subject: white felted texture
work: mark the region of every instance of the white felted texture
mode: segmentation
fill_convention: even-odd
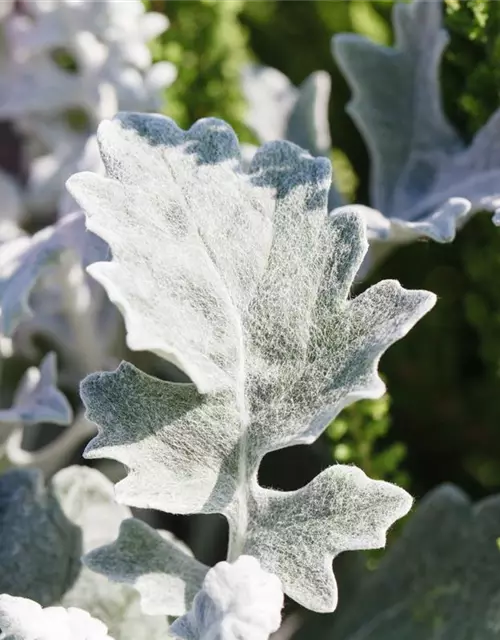
[[[38,604],[28,599],[2,594],[0,598],[0,636],[2,640],[112,640],[108,635],[106,626],[101,622],[91,617],[87,612],[77,608],[49,607],[44,609]]]
[[[234,563],[220,562],[207,573],[202,588],[194,600],[192,608],[186,615],[176,620],[172,625],[170,631],[177,637],[187,640],[236,640],[240,638],[247,640],[267,640],[271,633],[278,630],[281,620],[281,610],[283,606],[283,595],[279,579],[274,575],[263,570],[255,558],[248,556],[240,556]]]
[[[71,174],[82,169],[77,166],[85,152],[86,143],[102,119],[113,116],[119,109],[135,109],[141,111],[156,111],[162,109],[165,88],[172,83],[176,75],[175,67],[169,62],[152,63],[149,41],[166,30],[169,20],[161,13],[147,12],[142,0],[30,0],[26,12],[12,10],[2,23],[3,47],[2,72],[0,76],[0,117],[15,122],[25,141],[24,157],[30,165],[21,200],[7,180],[0,177],[0,189],[8,208],[18,210],[21,204],[30,216],[52,217],[64,190],[64,183]],[[0,234],[5,234],[11,225],[4,222],[0,225]]]
[[[367,217],[370,237],[376,240],[398,243],[424,236],[440,242],[450,242],[469,216],[480,210],[496,211],[500,206],[500,110],[495,113],[468,147],[447,120],[442,108],[439,81],[439,65],[449,36],[442,26],[443,0],[414,0],[410,3],[396,3],[392,12],[396,41],[394,48],[381,46],[355,34],[338,34],[333,40],[334,55],[352,89],[353,97],[348,110],[366,140],[372,161],[371,182],[371,204],[379,211]]]
[[[379,397],[385,388],[377,373],[378,360],[387,347],[403,336],[436,301],[432,293],[404,290],[397,282],[385,280],[351,301],[348,293],[367,247],[363,224],[355,214],[329,215],[326,205],[331,169],[326,159],[315,159],[289,142],[270,143],[258,151],[247,174],[241,170],[238,142],[229,126],[216,119],[201,120],[185,133],[166,117],[123,114],[99,128],[99,143],[108,178],[82,173],[69,180],[69,187],[88,215],[88,227],[109,243],[114,261],[92,265],[89,270],[123,312],[131,349],[149,350],[177,364],[193,381],[192,385],[159,381],[124,362],[115,372],[90,375],[81,387],[89,418],[100,425],[99,435],[87,447],[87,457],[113,457],[128,466],[129,476],[117,486],[117,497],[126,504],[179,513],[222,512],[230,522],[230,560],[249,551],[281,579],[285,592],[309,608],[321,611],[333,610],[337,595],[330,561],[343,550],[383,546],[387,527],[410,508],[411,500],[405,491],[386,483],[371,481],[360,470],[341,466],[331,467],[298,492],[280,493],[258,487],[257,470],[264,454],[283,447],[314,441],[344,406],[357,399]]]

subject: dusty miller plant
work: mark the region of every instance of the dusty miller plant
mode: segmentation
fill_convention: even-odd
[[[373,161],[372,206],[342,207],[325,158],[330,146],[326,117],[329,82],[321,73],[312,75],[298,90],[275,69],[248,69],[245,76],[252,128],[262,142],[285,136],[307,148],[310,154],[289,142],[272,142],[246,152],[244,162],[232,129],[218,119],[201,120],[186,132],[164,117],[124,112],[99,127],[100,154],[85,154],[79,136],[66,140],[68,155],[55,153],[55,173],[39,174],[49,195],[70,169],[90,167],[94,172],[77,174],[68,182],[71,193],[86,212],[87,226],[73,199],[60,200],[61,222],[30,237],[20,229],[18,209],[0,225],[0,349],[4,355],[43,328],[73,360],[73,384],[87,372],[116,366],[102,326],[116,324],[100,285],[123,315],[130,352],[150,352],[181,370],[192,382],[180,383],[155,378],[128,362],[86,378],[80,390],[88,412],[74,414],[59,386],[54,353],[24,374],[10,407],[0,411],[2,453],[9,464],[27,468],[36,464],[50,476],[73,445],[100,429],[85,451],[88,458],[110,458],[126,465],[127,477],[116,485],[116,504],[111,483],[99,472],[77,467],[62,471],[46,484],[40,472],[18,468],[0,476],[0,637],[4,640],[107,638],[265,639],[279,627],[284,593],[312,611],[333,612],[339,598],[331,561],[343,551],[383,547],[388,528],[411,508],[411,497],[399,487],[370,478],[354,466],[333,465],[297,491],[283,492],[261,486],[258,475],[262,457],[289,446],[312,444],[345,406],[358,399],[381,397],[385,388],[377,373],[379,358],[435,303],[432,293],[406,290],[394,281],[383,281],[353,299],[351,289],[368,247],[365,226],[371,241],[406,242],[422,235],[441,241],[449,241],[470,213],[483,208],[498,210],[495,116],[467,149],[447,123],[440,106],[437,68],[446,37],[441,27],[440,2],[415,1],[395,8],[396,46],[389,50],[350,35],[337,38],[335,52],[354,90],[351,112],[367,139]],[[428,497],[374,574],[363,581],[326,634],[336,640],[392,638],[493,639],[498,630],[498,497],[472,507],[464,495],[446,486]],[[95,25],[87,3],[35,3],[36,21],[13,20],[9,38],[17,38],[16,70],[31,61],[43,78],[57,77],[53,46],[75,46],[76,58],[65,62],[83,64],[85,82],[69,97],[89,108],[98,105],[90,127],[145,86],[159,89],[159,76],[148,85],[144,38],[166,24],[135,9],[115,17],[118,29],[97,34],[107,42],[91,55],[92,38],[67,28],[75,11],[91,33]],[[180,514],[222,513],[230,524],[227,560],[210,569],[172,536],[132,517],[129,506]],[[56,441],[35,455],[21,450],[26,427],[46,422],[73,426]],[[42,114],[36,131],[45,144],[67,131]],[[138,83],[120,93],[129,64],[141,70]],[[132,20],[144,16],[141,37],[129,49]],[[10,208],[18,195],[7,177],[0,184]],[[473,578],[465,580],[457,569],[465,556]],[[24,113],[22,131],[29,132],[37,118]],[[9,99],[24,94],[29,71]],[[7,5],[0,18],[7,21],[15,7]],[[54,275],[69,274],[53,286]],[[460,609],[470,611],[466,625]],[[107,90],[116,80],[115,97]]]
[[[382,547],[388,527],[411,508],[411,498],[399,487],[370,479],[356,467],[333,465],[297,492],[281,492],[258,485],[258,468],[264,455],[287,446],[312,443],[344,406],[359,398],[380,396],[385,388],[377,373],[378,360],[387,347],[403,336],[435,302],[432,293],[406,290],[394,281],[384,281],[350,300],[350,287],[367,248],[364,227],[356,213],[328,214],[327,204],[331,168],[325,159],[315,159],[291,142],[269,143],[257,152],[247,172],[242,169],[239,145],[231,129],[222,120],[201,120],[185,133],[166,117],[126,113],[100,125],[98,138],[107,177],[85,172],[72,177],[68,187],[86,211],[88,227],[110,245],[112,261],[94,263],[89,269],[124,315],[130,349],[149,350],[179,366],[193,382],[182,384],[155,379],[125,361],[115,371],[89,375],[81,388],[89,419],[99,424],[99,435],[86,447],[87,458],[111,457],[125,464],[129,475],[116,486],[117,500],[136,507],[151,507],[174,513],[223,513],[230,528],[228,562],[209,570],[172,541],[139,520],[123,520],[117,541],[89,552],[84,563],[115,581],[135,585],[147,614],[181,616],[170,630],[181,637],[238,637],[265,638],[279,625],[280,589],[306,607],[318,611],[333,611],[338,599],[331,563],[342,551]],[[265,618],[247,615],[263,593],[269,593]],[[246,585],[249,596],[241,597],[239,585]]]

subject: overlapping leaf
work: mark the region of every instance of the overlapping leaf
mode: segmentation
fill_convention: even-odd
[[[0,629],[2,633],[2,640],[112,640],[107,632],[106,626],[101,622],[93,618],[85,611],[77,608],[49,607],[44,609],[37,603],[25,598],[11,596],[3,593],[0,597]]]
[[[0,598],[0,626],[3,640],[112,640],[108,635],[106,625],[92,617],[85,611],[73,607],[69,609],[63,609],[63,607],[48,607],[44,609],[37,603],[27,598],[15,598],[4,593]]]
[[[113,87],[118,103],[125,108],[158,108],[160,91],[174,79],[175,73],[171,64],[164,62],[152,66],[147,42],[163,32],[168,27],[168,20],[161,14],[146,11],[140,0],[132,0],[119,6],[112,0],[77,2],[63,0],[59,2],[32,2],[32,15],[12,14],[6,22],[5,30],[9,57],[7,67],[0,84],[0,114],[6,118],[17,118],[35,113],[53,115],[54,111],[77,107],[86,109],[91,119],[99,108],[106,83]],[[69,69],[57,60],[61,56],[71,64]]]
[[[439,81],[439,65],[448,37],[442,26],[442,1],[413,0],[410,4],[399,3],[394,6],[393,18],[396,40],[394,48],[377,45],[358,35],[341,34],[334,37],[333,46],[334,54],[352,88],[353,96],[349,111],[366,139],[372,162],[371,187],[371,203],[377,210],[366,216],[370,235],[374,240],[406,242],[420,236],[426,236],[440,242],[447,242],[454,239],[456,231],[472,213],[482,210],[496,211],[500,206],[500,111],[494,114],[468,148],[447,120],[442,109]]]
[[[115,372],[90,375],[81,387],[89,418],[102,427],[86,451],[89,457],[113,457],[129,467],[129,476],[116,487],[121,502],[178,513],[223,512],[230,523],[230,559],[247,552],[280,577],[286,592],[310,608],[325,611],[336,607],[336,587],[331,567],[332,558],[343,550],[383,546],[387,527],[410,508],[411,501],[405,492],[387,483],[371,481],[356,468],[339,466],[328,469],[300,491],[283,493],[260,488],[255,476],[265,453],[293,444],[313,442],[343,406],[361,397],[377,397],[385,389],[377,373],[377,361],[388,346],[403,336],[434,303],[434,295],[421,291],[406,291],[393,281],[383,282],[350,301],[349,290],[366,248],[363,226],[356,214],[328,215],[326,203],[330,176],[329,161],[314,158],[288,142],[270,143],[257,152],[248,173],[241,170],[238,143],[231,129],[219,120],[202,120],[185,133],[166,117],[125,114],[100,126],[99,140],[108,178],[83,173],[73,177],[68,185],[88,214],[88,226],[110,244],[114,261],[92,265],[89,270],[124,313],[129,347],[138,350],[149,350],[177,365],[192,379],[193,385],[158,381],[125,362]]]
[[[77,607],[89,612],[92,616],[105,623],[114,640],[163,640],[168,633],[168,624],[165,616],[145,615],[141,610],[139,594],[133,587],[125,584],[112,584],[108,579],[81,565],[79,573],[74,584],[65,592],[59,602],[65,607]],[[82,553],[87,553],[98,547],[109,543],[115,538],[123,522],[133,522],[129,508],[116,504],[112,483],[103,475],[97,471],[85,467],[75,466],[60,471],[54,478],[53,484],[54,493],[68,519],[80,528],[82,537]],[[196,561],[173,541],[169,545],[170,555],[174,560],[178,556],[196,565]]]
[[[208,567],[194,559],[189,549],[176,540],[168,532],[156,530],[138,519],[130,518],[122,521],[117,540],[107,545],[93,550],[84,557],[85,564],[93,571],[103,574],[114,581],[135,586],[141,597],[141,609],[150,616],[159,615],[180,616],[187,612],[196,594],[201,588]]]
[[[287,77],[276,69],[254,65],[250,65],[243,70],[242,85],[248,105],[247,122],[262,143],[282,139],[288,140],[306,149],[314,156],[328,155],[331,145],[328,121],[328,102],[330,91],[330,78],[326,72],[318,72],[310,75],[299,88],[294,87]]]

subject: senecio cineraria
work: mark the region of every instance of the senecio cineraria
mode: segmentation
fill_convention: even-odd
[[[353,281],[370,266],[375,249],[423,237],[449,242],[470,213],[487,209],[500,216],[500,163],[497,113],[467,149],[441,110],[437,69],[446,40],[439,1],[418,0],[394,7],[396,46],[387,49],[350,34],[335,37],[333,50],[354,91],[350,111],[367,141],[372,158],[372,208],[346,204],[332,185],[326,105],[330,80],[319,71],[298,89],[274,69],[248,68],[242,82],[250,104],[249,123],[264,144],[259,148],[241,147],[231,127],[216,118],[201,119],[185,132],[166,116],[142,112],[157,109],[158,90],[174,79],[171,66],[153,67],[145,43],[168,26],[163,16],[145,12],[140,2],[37,1],[2,6],[0,17],[6,43],[0,87],[0,114],[17,122],[31,165],[25,190],[5,174],[0,183],[10,209],[0,224],[0,348],[3,357],[33,351],[35,335],[49,336],[66,362],[58,369],[54,352],[24,373],[10,407],[0,411],[2,461],[10,468],[0,475],[0,640],[154,640],[168,637],[189,640],[264,640],[280,628],[285,595],[315,613],[334,612],[340,599],[332,562],[341,552],[383,548],[389,527],[411,510],[412,498],[401,487],[368,477],[357,467],[334,464],[297,491],[278,491],[259,484],[259,468],[266,453],[315,442],[344,407],[362,398],[379,398],[386,390],[377,370],[381,355],[433,307],[436,297],[431,292],[405,289],[396,281],[385,280],[352,297]],[[498,550],[500,499],[496,496],[473,506],[460,490],[445,484],[423,499],[395,544],[336,615],[325,636],[337,640],[490,640],[500,635]],[[222,514],[230,526],[226,560],[210,567],[197,560],[185,543],[133,516],[131,508],[154,509],[172,514]],[[128,472],[115,486],[101,470],[76,465],[61,469],[79,442],[90,438],[84,457],[118,461]],[[72,426],[35,452],[22,449],[28,427],[48,423]],[[183,381],[163,380],[137,365],[143,352],[175,367]],[[83,407],[76,412],[58,386],[58,375],[68,389],[80,383]],[[58,221],[29,236],[23,221],[48,215]],[[85,112],[86,132],[67,132],[76,107]],[[295,637],[322,637],[305,623]],[[16,88],[7,97],[6,78]]]

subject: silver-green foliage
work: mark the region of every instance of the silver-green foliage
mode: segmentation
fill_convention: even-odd
[[[439,67],[448,36],[442,25],[443,0],[414,0],[410,3],[396,3],[392,12],[396,43],[394,47],[380,46],[356,34],[339,34],[333,38],[333,54],[352,88],[353,98],[348,109],[363,135],[369,149],[372,163],[371,184],[371,204],[375,209],[359,208],[366,218],[372,239],[395,242],[408,241],[422,235],[440,242],[453,241],[457,230],[472,213],[483,210],[496,212],[500,207],[500,112],[496,112],[468,147],[448,121],[442,108],[439,78]]]
[[[313,442],[345,405],[361,397],[378,397],[385,388],[376,371],[380,355],[434,305],[435,297],[426,291],[406,291],[395,281],[384,281],[350,300],[350,287],[367,247],[363,224],[355,214],[330,215],[326,209],[331,169],[328,160],[315,158],[289,142],[268,143],[257,152],[247,173],[242,168],[238,141],[229,126],[216,119],[201,120],[185,133],[166,117],[123,113],[99,128],[99,143],[107,177],[87,173],[74,176],[68,186],[88,215],[88,227],[110,245],[113,261],[93,264],[89,269],[124,315],[130,349],[148,350],[176,364],[192,379],[192,385],[157,380],[125,362],[115,371],[90,375],[81,387],[89,418],[99,424],[99,434],[86,449],[87,458],[111,457],[127,465],[129,477],[117,484],[117,499],[132,506],[151,507],[174,513],[224,513],[230,525],[229,560],[244,554],[255,556],[266,570],[278,575],[286,593],[313,610],[326,611],[335,608],[338,594],[330,562],[341,550],[382,547],[387,527],[409,510],[412,500],[403,490],[384,482],[370,480],[357,468],[338,465],[327,469],[301,490],[285,493],[260,487],[256,476],[263,456],[282,447]],[[106,551],[91,555],[91,566],[115,579],[131,580],[126,550],[121,544],[121,555],[112,544],[113,566],[106,568]],[[136,575],[135,584],[146,600],[152,597]],[[163,613],[171,613],[165,599]]]

